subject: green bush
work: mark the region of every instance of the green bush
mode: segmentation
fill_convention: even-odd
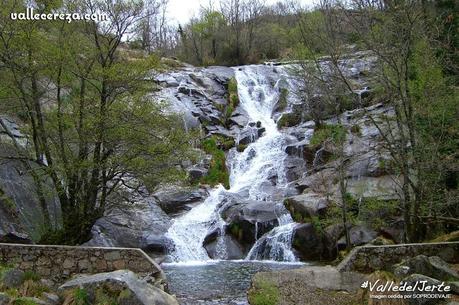
[[[248,295],[249,303],[252,305],[274,305],[278,304],[279,300],[279,291],[275,284],[269,281],[265,280],[254,281],[254,286],[250,289]]]
[[[217,140],[212,137],[211,138],[205,139],[202,143],[202,149],[209,154],[213,156],[211,161],[209,170],[206,176],[201,179],[201,183],[210,185],[214,186],[220,183],[226,188],[229,189],[229,174],[226,167],[226,159],[224,151],[219,148],[217,144]]]
[[[277,109],[280,111],[282,111],[286,109],[288,105],[288,99],[287,101],[288,93],[288,89],[286,88],[282,88],[280,92],[279,100],[277,105]]]
[[[278,128],[286,127],[290,127],[295,126],[301,123],[302,119],[301,114],[299,113],[284,113],[281,117],[277,122],[277,123]]]
[[[345,140],[346,135],[346,131],[342,125],[322,125],[317,129],[315,130],[313,135],[309,143],[313,146],[317,146],[324,143],[325,141],[329,140],[333,142],[334,143],[340,143]]]

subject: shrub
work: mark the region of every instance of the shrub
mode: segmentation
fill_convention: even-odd
[[[202,143],[202,147],[205,152],[212,155],[212,159],[211,161],[209,170],[206,176],[202,177],[201,183],[208,184],[214,186],[220,182],[225,188],[229,189],[229,174],[226,167],[226,159],[224,151],[218,148],[216,139],[212,137],[211,138],[205,139]]]
[[[280,92],[279,100],[277,105],[277,109],[280,111],[282,111],[286,109],[288,105],[288,99],[287,101],[288,93],[288,89],[286,88],[282,88]]]
[[[313,135],[309,143],[313,146],[317,146],[324,143],[325,141],[330,140],[334,143],[340,143],[340,142],[345,140],[346,135],[346,131],[342,125],[322,125],[317,129],[315,130]]]

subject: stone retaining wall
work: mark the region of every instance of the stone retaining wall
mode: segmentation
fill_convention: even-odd
[[[73,275],[82,273],[89,274],[115,271],[119,269],[127,269],[139,274],[152,276],[157,279],[165,279],[164,275],[160,267],[147,255],[142,250],[133,248],[115,248],[93,247],[54,246],[36,245],[9,244],[0,243],[0,262],[13,265],[17,268],[26,271],[32,271],[43,277],[54,281],[59,282]]]
[[[354,248],[342,262],[336,267],[340,271],[356,271],[366,273],[370,273],[376,270],[388,270],[393,265],[398,263],[407,258],[422,254],[428,256],[438,256],[447,262],[452,263],[459,263],[459,242],[444,242],[442,243],[423,243],[403,244],[379,246],[363,246]]]

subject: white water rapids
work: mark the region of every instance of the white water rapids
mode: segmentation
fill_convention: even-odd
[[[277,128],[276,122],[272,118],[273,110],[279,99],[280,91],[279,87],[285,73],[273,73],[273,67],[259,65],[235,68],[235,76],[237,81],[238,93],[240,104],[252,123],[260,122],[266,132],[252,143],[241,153],[234,153],[234,157],[229,161],[230,167],[230,190],[226,191],[222,186],[212,190],[208,198],[201,204],[195,207],[185,214],[175,219],[166,236],[174,242],[174,248],[170,250],[172,259],[177,262],[206,261],[210,259],[202,244],[211,227],[220,227],[220,234],[224,234],[225,221],[220,216],[221,203],[225,195],[232,193],[241,194],[247,199],[263,201],[275,201],[285,190],[287,182],[285,175],[284,161],[287,156],[285,150],[285,137]],[[291,248],[292,231],[294,224],[290,216],[285,212],[278,217],[279,226],[267,233],[257,241],[249,253],[246,259],[264,259],[284,261],[296,261]],[[219,244],[216,251],[224,256],[225,251],[224,246]],[[275,187],[271,182],[275,176]]]

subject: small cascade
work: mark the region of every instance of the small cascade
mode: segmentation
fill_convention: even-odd
[[[296,262],[297,259],[294,254],[291,247],[294,229],[297,224],[293,222],[289,213],[281,215],[278,220],[280,225],[267,233],[259,239],[256,242],[246,257],[247,260],[262,260],[266,259],[280,261]]]
[[[202,246],[205,237],[208,231],[208,229],[216,220],[221,220],[220,216],[216,207],[221,201],[221,196],[224,191],[224,187],[220,185],[218,188],[212,191],[207,199],[201,204],[195,207],[185,214],[175,220],[165,236],[174,242],[174,248],[170,249],[171,257],[176,261],[205,261],[210,259],[206,251]]]
[[[321,155],[324,150],[324,147],[323,146],[315,152],[315,155],[313,161],[313,167],[314,167],[318,166],[320,161],[321,161]]]

